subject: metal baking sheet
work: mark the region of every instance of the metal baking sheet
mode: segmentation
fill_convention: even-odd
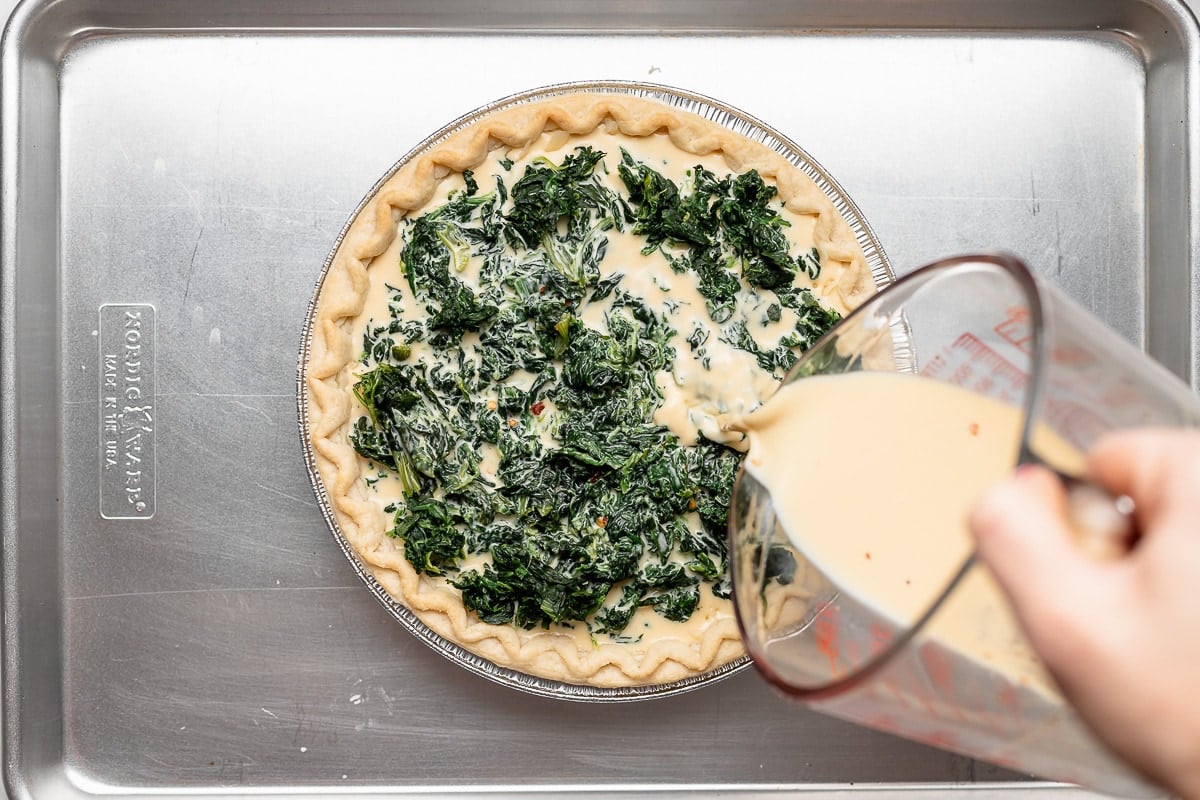
[[[1003,247],[1022,255],[1129,338],[1194,383],[1200,356],[1193,277],[1197,262],[1197,22],[1178,0],[827,2],[470,2],[275,0],[263,4],[50,0],[22,4],[5,32],[0,80],[0,370],[0,520],[3,542],[3,776],[12,796],[311,794],[602,794],[843,797],[869,786],[875,797],[1081,795],[807,712],[774,696],[752,671],[686,695],[634,704],[580,706],[511,691],[450,665],[399,627],[362,587],[330,536],[309,488],[295,428],[295,350],[311,289],[330,245],[365,189],[412,145],[447,120],[498,97],[548,83],[604,79],[649,80],[716,96],[779,128],[836,176],[870,221],[899,273],[950,252]],[[123,519],[102,515],[122,485],[102,481],[106,358],[112,321],[102,307],[154,308],[152,363],[134,373],[154,380],[152,443],[153,502]]]

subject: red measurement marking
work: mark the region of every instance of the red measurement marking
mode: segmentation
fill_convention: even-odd
[[[1049,397],[1046,402],[1044,413],[1044,419],[1071,443],[1081,446],[1085,443],[1091,441],[1102,432],[1112,428],[1098,412],[1070,398],[1060,399]]]
[[[954,686],[954,679],[952,666],[944,653],[935,646],[925,645],[920,648],[919,654],[921,663],[933,686],[942,692],[948,695],[952,694]]]
[[[875,622],[869,627],[870,645],[870,654],[873,657],[884,651],[893,642],[893,632],[889,627],[879,622]]]
[[[993,329],[999,336],[1017,347],[1023,352],[1027,353],[1031,352],[1033,340],[1033,333],[1029,323],[1029,311],[1027,307],[1018,306],[1008,309],[1006,318]]]
[[[840,672],[837,663],[840,655],[838,636],[838,611],[836,606],[826,605],[817,614],[813,623],[815,640],[818,651],[825,655],[829,660],[831,676],[835,676]]]
[[[1017,389],[1023,389],[1029,380],[1024,372],[971,333],[964,333],[953,343],[952,348],[964,351],[971,357],[977,371],[988,375],[995,380],[1002,380]]]
[[[1108,407],[1119,407],[1132,405],[1140,400],[1140,394],[1136,389],[1128,385],[1123,384],[1114,386],[1106,390],[1099,398],[1101,404]]]
[[[943,355],[939,354],[934,357],[922,370],[922,374],[928,377],[936,377],[947,364],[947,360]]]
[[[1095,358],[1087,351],[1077,346],[1070,345],[1066,346],[1060,346],[1053,348],[1051,356],[1052,361],[1057,364],[1073,366],[1085,366],[1095,363]]]
[[[1015,712],[1019,710],[1019,698],[1014,686],[1011,684],[1006,684],[997,692],[996,699],[997,705],[1007,710]]]

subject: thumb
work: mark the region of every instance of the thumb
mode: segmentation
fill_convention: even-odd
[[[1036,647],[1054,639],[1056,629],[1070,609],[1051,607],[1060,600],[1075,597],[1076,593],[1068,583],[1095,567],[1075,544],[1067,514],[1066,495],[1060,480],[1046,468],[1025,464],[1011,478],[993,487],[977,503],[970,517],[970,524],[980,558],[989,568],[1009,598],[1020,621]]]

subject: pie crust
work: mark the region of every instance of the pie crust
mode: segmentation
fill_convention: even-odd
[[[552,680],[599,687],[624,687],[667,683],[702,674],[744,655],[731,602],[706,595],[689,623],[665,623],[635,643],[582,637],[572,630],[523,630],[514,626],[485,624],[464,609],[459,592],[442,580],[418,574],[403,554],[403,542],[389,537],[390,519],[371,498],[364,479],[365,462],[351,446],[347,434],[361,410],[351,391],[359,349],[351,330],[363,310],[372,281],[372,262],[395,241],[401,219],[428,206],[446,176],[479,166],[495,148],[524,149],[548,131],[560,131],[573,138],[602,130],[634,139],[665,132],[674,148],[691,155],[719,154],[733,173],[753,169],[778,188],[778,197],[790,211],[814,217],[813,237],[823,267],[812,291],[825,303],[844,314],[876,290],[873,277],[852,229],[815,181],[771,149],[701,117],[651,100],[616,94],[579,93],[507,107],[460,129],[408,161],[380,186],[350,224],[318,289],[304,387],[314,464],[343,537],[381,586],[435,633],[500,666]]]

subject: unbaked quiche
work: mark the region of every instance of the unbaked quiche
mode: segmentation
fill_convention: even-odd
[[[744,442],[729,423],[768,397],[800,351],[876,288],[850,226],[816,184],[774,151],[698,116],[650,100],[615,94],[570,94],[504,108],[468,125],[408,161],[377,190],[348,228],[318,290],[305,374],[311,451],[342,535],[383,587],[434,632],[500,666],[567,683],[610,688],[667,683],[711,670],[743,655],[729,595],[725,513]]]

